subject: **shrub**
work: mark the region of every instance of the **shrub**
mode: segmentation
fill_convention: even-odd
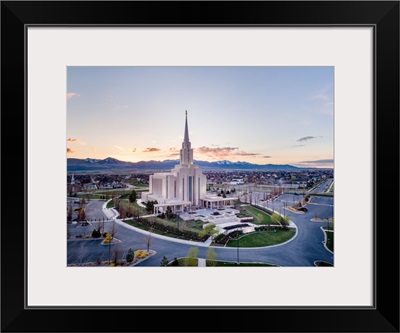
[[[168,261],[167,257],[163,256],[162,260],[161,261],[160,266],[167,266],[168,265]]]
[[[95,238],[99,238],[101,235],[101,234],[100,230],[98,230],[94,229],[92,233],[91,237]]]
[[[104,240],[104,241],[102,242],[106,244],[111,243],[112,237],[111,239],[111,235],[107,234],[107,235]]]
[[[179,266],[179,262],[177,258],[174,258],[174,259],[171,264],[171,266]]]
[[[131,248],[130,248],[127,253],[126,257],[125,258],[127,262],[132,262],[134,258],[134,253]]]

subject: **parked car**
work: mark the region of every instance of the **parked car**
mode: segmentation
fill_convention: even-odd
[[[305,207],[300,207],[296,209],[299,211],[307,212],[309,210]]]

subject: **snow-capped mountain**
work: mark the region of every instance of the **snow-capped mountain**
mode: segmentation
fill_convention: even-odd
[[[67,169],[69,172],[90,171],[118,171],[141,170],[143,171],[148,170],[152,171],[163,170],[171,170],[175,165],[179,164],[179,160],[171,160],[157,161],[153,160],[149,161],[129,162],[119,160],[111,157],[108,157],[104,159],[98,159],[88,158],[84,159],[68,158],[67,161]],[[194,163],[196,164],[204,170],[222,170],[226,169],[231,170],[290,170],[301,169],[291,165],[284,164],[286,165],[267,164],[263,165],[246,162],[242,161],[234,162],[226,160],[212,162],[195,160]]]

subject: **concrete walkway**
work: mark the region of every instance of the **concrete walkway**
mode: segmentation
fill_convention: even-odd
[[[206,267],[206,259],[198,258],[198,266],[201,267]]]

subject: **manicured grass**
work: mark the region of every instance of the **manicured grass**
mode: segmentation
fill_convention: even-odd
[[[238,242],[240,247],[258,247],[269,246],[279,244],[287,241],[292,238],[295,234],[295,230],[278,230],[270,232],[255,232],[241,237]],[[226,245],[226,247],[237,247],[237,240],[229,240]]]
[[[256,224],[273,224],[273,223],[270,216],[265,212],[257,208],[250,206],[244,206],[240,208],[242,209],[248,214],[254,218],[253,223]]]
[[[202,229],[202,225],[206,224],[205,223],[199,220],[193,220],[185,221],[178,217],[170,219],[164,219],[157,217],[151,217],[151,219],[161,224],[168,226],[176,227],[180,230],[185,231],[190,231],[198,233]]]
[[[136,180],[132,179],[127,179],[122,182],[130,184],[136,187],[149,187],[149,184],[142,183]]]
[[[114,200],[111,200],[107,203],[106,208],[113,208],[114,206]]]
[[[331,250],[333,253],[334,249],[334,232],[325,232],[325,233],[327,236],[327,240],[326,245],[330,251]]]
[[[186,267],[185,262],[185,258],[179,258],[178,260],[177,258],[180,267]],[[199,265],[198,264],[198,260],[196,259],[194,259],[196,263],[195,266]],[[173,266],[171,265],[172,261],[167,265],[169,266]],[[191,267],[193,267],[192,265]]]
[[[185,225],[188,229],[192,229],[198,231],[202,230],[205,223],[203,221],[199,220],[195,220],[183,221],[181,219],[180,223],[185,223]]]
[[[128,224],[134,227],[144,230],[148,230],[150,229],[146,226],[142,225],[142,224],[137,222],[133,220],[124,220],[123,222]],[[174,235],[154,229],[153,228],[152,233],[153,233],[170,237],[174,237]]]
[[[146,210],[146,209],[140,206],[139,205],[137,202],[129,203],[129,199],[127,198],[122,198],[124,199],[120,199],[120,205],[127,211],[130,203],[130,205],[132,210],[138,210],[140,215],[145,215],[149,214]],[[126,196],[129,197],[129,196],[130,195]]]

